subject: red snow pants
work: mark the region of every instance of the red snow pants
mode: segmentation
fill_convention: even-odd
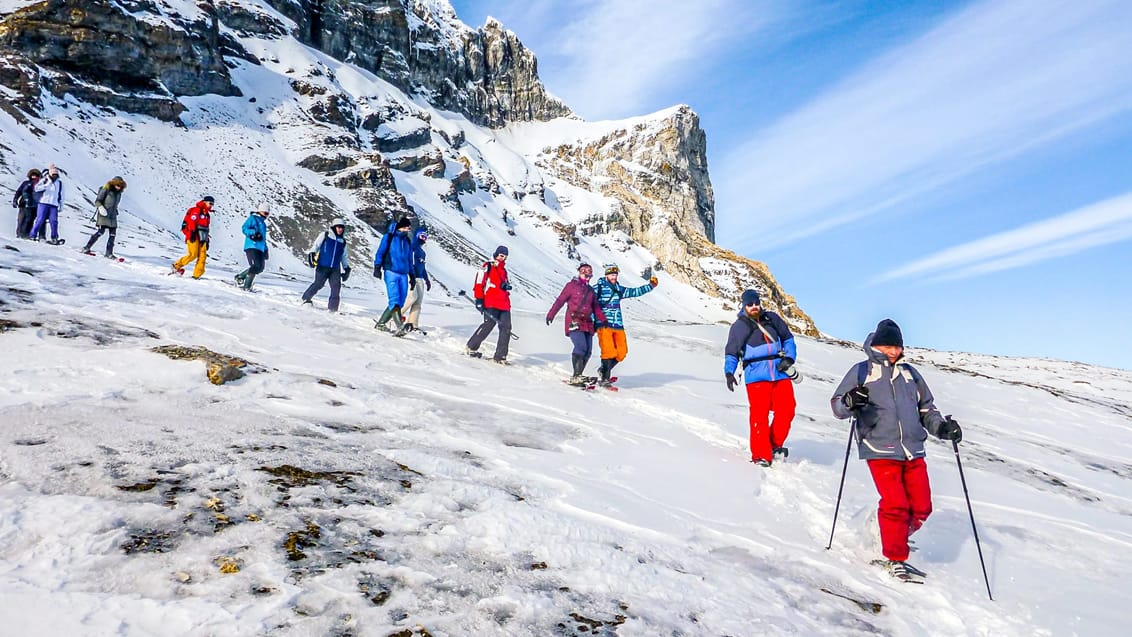
[[[888,560],[905,561],[909,554],[908,537],[920,528],[932,512],[931,493],[925,458],[917,458],[910,461],[882,459],[871,459],[867,462],[880,498],[878,510],[878,518],[883,554]]]
[[[763,381],[746,384],[749,406],[749,437],[752,460],[765,460],[769,462],[773,460],[773,449],[784,446],[794,416],[796,406],[792,381],[785,379],[776,381]],[[774,411],[774,417],[771,423],[769,411]]]

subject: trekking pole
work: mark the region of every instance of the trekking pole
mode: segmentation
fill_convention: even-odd
[[[952,440],[954,452],[969,513],[971,521],[972,529],[988,594],[988,598],[994,602],[991,590],[979,539],[975,522],[971,503],[961,463],[958,445],[958,441]]]
[[[464,290],[459,290],[457,295],[467,299],[475,306],[475,300],[468,296]],[[519,340],[519,338],[514,332],[510,332],[510,338],[513,340]]]
[[[827,550],[831,549],[837,519],[847,470],[847,466],[853,438],[853,433],[856,420],[855,417],[849,429],[849,435],[846,448],[843,470],[839,487],[831,531],[830,538],[826,548]]]

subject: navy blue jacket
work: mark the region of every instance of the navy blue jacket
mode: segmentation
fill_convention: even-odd
[[[344,237],[337,237],[331,228],[323,233],[308,250],[308,254],[317,252],[317,266],[335,269],[341,267],[344,271],[350,268],[347,251],[347,245]]]
[[[730,330],[725,350],[725,373],[734,374],[742,360],[744,364],[744,379],[747,383],[783,380],[789,377],[777,369],[781,356],[797,359],[795,340],[789,328],[779,315],[773,312],[762,310],[759,315],[757,324],[742,311]]]
[[[414,237],[412,244],[413,258],[413,267],[412,272],[416,279],[427,282],[429,286],[432,286],[426,268],[426,254],[422,243]]]

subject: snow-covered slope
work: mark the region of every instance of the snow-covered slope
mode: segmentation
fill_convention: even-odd
[[[467,358],[461,351],[478,318],[467,301],[435,287],[421,320],[429,335],[397,339],[371,329],[385,297],[349,281],[339,316],[297,305],[305,280],[266,273],[250,295],[222,282],[235,272],[235,260],[222,257],[203,281],[171,278],[162,274],[177,243],[163,236],[126,241],[127,264],[11,239],[5,225],[0,230],[0,340],[6,374],[0,392],[0,624],[12,635],[760,635],[1125,635],[1132,521],[1128,372],[1072,364],[911,350],[943,410],[964,424],[963,463],[996,602],[987,599],[954,457],[943,443],[928,443],[935,512],[916,539],[912,562],[931,573],[923,586],[901,584],[867,562],[877,556],[875,493],[862,462],[851,458],[833,550],[825,550],[846,445],[846,423],[832,419],[827,402],[834,385],[861,354],[857,348],[800,338],[798,405],[789,461],[765,471],[747,463],[745,397],[726,392],[720,373],[725,326],[646,320],[644,299],[625,302],[631,351],[619,371],[621,392],[585,393],[562,383],[570,348],[558,325],[544,326],[541,307],[517,312],[510,368]],[[249,360],[261,371],[220,387],[207,383],[202,363],[171,360],[149,349],[162,344],[198,345]],[[875,614],[822,588],[884,605]]]

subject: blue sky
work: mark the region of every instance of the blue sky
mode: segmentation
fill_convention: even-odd
[[[693,106],[707,134],[720,244],[764,263],[825,333],[859,341],[885,316],[900,323],[908,345],[995,354],[1045,356],[1132,369],[1132,36],[1132,2],[1121,0],[856,1],[816,2],[777,0],[452,0],[458,15],[473,27],[494,15],[538,55],[542,81],[586,119],[615,119],[656,111],[679,102]]]

